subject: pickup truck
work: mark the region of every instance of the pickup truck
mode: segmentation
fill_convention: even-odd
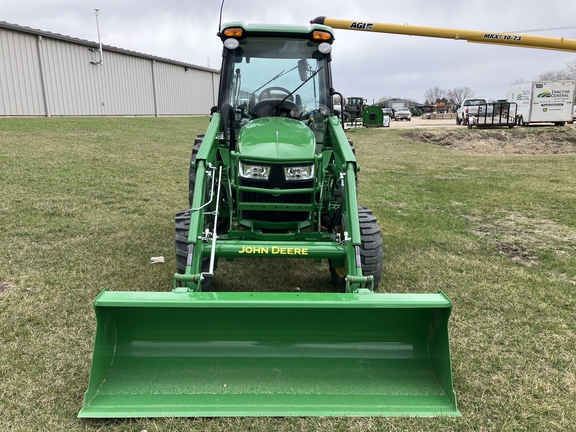
[[[485,111],[488,110],[493,109],[493,106],[487,105],[487,101],[482,98],[468,98],[463,100],[460,107],[458,108],[457,113],[456,121],[457,125],[463,124],[464,125],[468,125],[468,116],[478,116],[478,114],[485,115]]]
[[[398,121],[399,120],[404,120],[411,121],[411,113],[409,109],[407,108],[400,108],[395,111],[394,116],[394,120]]]

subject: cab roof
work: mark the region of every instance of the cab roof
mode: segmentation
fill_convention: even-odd
[[[312,32],[316,30],[328,32],[332,37],[330,41],[331,43],[334,39],[334,32],[332,28],[324,25],[316,24],[312,24],[308,26],[287,25],[277,24],[246,24],[241,21],[224,23],[218,35],[223,41],[227,38],[223,34],[224,30],[229,28],[238,27],[242,28],[244,30],[244,34],[240,39],[251,36],[257,35],[263,37],[281,36],[290,37],[305,37],[312,34]]]

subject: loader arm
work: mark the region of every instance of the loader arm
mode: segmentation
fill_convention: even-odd
[[[354,271],[348,273],[347,282],[347,290],[352,292],[352,285],[354,289],[363,288],[368,288],[373,291],[374,287],[373,278],[363,275],[360,262],[360,255],[361,235],[359,225],[352,222],[358,220],[358,207],[355,174],[359,171],[359,167],[342,128],[339,119],[334,116],[327,118],[325,135],[326,137],[327,145],[333,149],[334,153],[336,167],[340,167],[340,172],[344,175],[341,180],[344,192],[342,205],[343,209],[342,213],[347,222],[346,224],[349,229],[347,235],[351,241],[346,241],[346,247],[348,248],[346,268]]]
[[[189,210],[190,216],[190,228],[188,234],[188,245],[187,270],[185,274],[174,274],[174,289],[178,286],[186,286],[191,289],[196,290],[200,290],[202,261],[203,249],[207,246],[203,242],[199,240],[204,231],[204,219],[202,213],[207,211],[206,207],[211,199],[206,193],[209,177],[212,182],[215,175],[215,171],[210,163],[215,160],[217,148],[217,135],[221,128],[221,118],[220,113],[215,113],[212,118],[201,145],[196,158],[192,163],[196,172],[193,199]],[[214,189],[212,184],[211,191]]]
[[[310,23],[326,25],[333,28],[338,29],[406,35],[461,40],[465,40],[472,43],[481,43],[507,45],[521,47],[576,52],[576,40],[563,38],[528,35],[516,33],[484,31],[478,30],[453,29],[449,28],[418,26],[403,24],[378,23],[371,21],[360,21],[317,17]]]

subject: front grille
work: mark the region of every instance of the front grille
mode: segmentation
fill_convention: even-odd
[[[284,195],[275,195],[252,192],[240,192],[240,202],[268,203],[271,204],[271,209],[266,211],[258,210],[243,210],[240,215],[244,218],[258,221],[275,222],[294,222],[307,220],[309,217],[309,212],[292,212],[278,211],[273,209],[274,203],[291,204],[308,204],[312,203],[312,194],[308,193]],[[286,182],[284,178],[284,166],[272,166],[268,181],[255,180],[240,178],[239,183],[241,186],[262,188],[269,189],[295,189],[312,188],[314,185],[314,180]]]

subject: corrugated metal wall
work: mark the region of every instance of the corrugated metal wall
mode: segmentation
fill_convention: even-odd
[[[211,107],[217,104],[217,84],[219,77],[210,72],[188,69],[180,66],[156,62],[155,73],[158,98],[158,108],[160,112],[169,115],[177,115],[189,112],[202,112],[209,114]],[[213,104],[209,106],[207,112],[205,101],[214,100]]]
[[[101,57],[91,46],[60,39],[0,28],[0,116],[34,116],[38,115],[75,116],[110,116],[134,115],[138,116],[187,115],[207,115],[217,101],[218,72],[177,63],[171,63],[146,56],[129,55],[121,52],[103,50],[103,65],[97,64]]]
[[[37,36],[0,29],[0,115],[46,115],[40,70],[38,43]]]
[[[47,85],[47,93],[50,115],[151,115],[155,115],[152,76],[152,61],[104,51],[104,66],[90,63],[95,54],[85,46],[72,44],[56,40],[44,39],[44,67]]]

